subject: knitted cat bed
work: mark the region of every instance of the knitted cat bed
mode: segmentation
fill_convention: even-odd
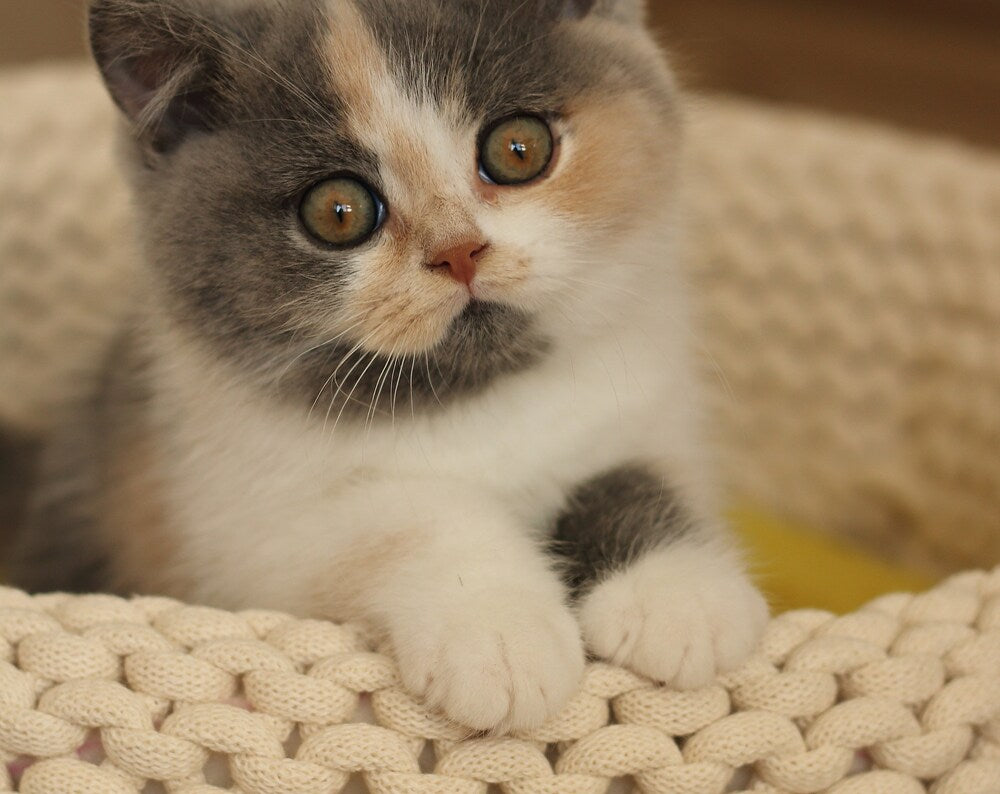
[[[924,596],[886,596],[843,618],[809,609],[773,619],[758,658],[704,691],[677,694],[607,664],[590,666],[583,688],[559,719],[517,738],[476,738],[426,712],[399,687],[391,661],[373,652],[357,630],[268,612],[226,613],[155,598],[40,596],[0,590],[0,791],[51,792],[335,792],[357,772],[372,793],[487,792],[493,784],[506,794],[603,792],[614,778],[632,777],[641,791],[686,794],[732,790],[783,792],[994,794],[1000,790],[1000,571],[959,574]],[[876,538],[893,553],[952,569],[1000,559],[1000,374],[1000,157],[948,144],[919,140],[865,126],[715,99],[695,107],[689,149],[690,275],[703,302],[706,353],[724,375],[718,427],[730,487],[753,502],[820,526]],[[0,75],[0,409],[0,422],[42,432],[87,379],[129,290],[128,202],[110,155],[114,115],[90,71],[74,65]],[[361,703],[375,724],[349,722]]]
[[[373,652],[358,630],[266,611],[229,613],[158,598],[119,599],[108,596],[28,595],[0,589],[0,790],[34,794],[131,794],[146,790],[190,794],[235,791],[251,794],[325,794],[341,791],[354,774],[372,794],[485,794],[493,783],[505,794],[597,794],[628,775],[645,794],[721,794],[734,779],[740,791],[851,794],[994,794],[1000,790],[1000,570],[956,575],[925,595],[887,595],[844,617],[809,610],[785,613],[770,622],[759,654],[741,669],[700,692],[673,692],[606,663],[590,665],[581,690],[558,718],[520,737],[477,738],[424,709],[401,688],[391,659]],[[351,721],[368,699],[374,724]],[[213,769],[209,759],[221,756],[229,762]]]

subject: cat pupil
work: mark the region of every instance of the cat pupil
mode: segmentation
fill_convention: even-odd
[[[351,206],[343,204],[338,202],[335,208],[335,212],[337,216],[339,221],[343,222],[346,214],[353,211]]]
[[[526,159],[527,145],[521,142],[515,140],[510,142],[510,149],[519,159],[523,161]]]

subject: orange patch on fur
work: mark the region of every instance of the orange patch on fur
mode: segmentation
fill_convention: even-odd
[[[377,110],[376,83],[390,79],[387,65],[374,39],[354,5],[350,1],[337,4],[330,31],[329,60],[332,88],[344,101],[345,105],[356,118],[370,121]]]
[[[552,177],[539,185],[545,199],[555,207],[573,217],[624,232],[630,229],[634,218],[663,195],[662,174],[672,173],[677,160],[679,139],[677,128],[664,123],[664,117],[637,93],[615,98],[589,101],[585,98],[568,110],[568,139],[562,168],[557,168]]]
[[[99,524],[115,551],[112,575],[114,588],[121,591],[171,595],[182,597],[193,592],[193,581],[180,573],[176,563],[179,549],[176,536],[169,526],[162,493],[156,476],[155,438],[143,429],[132,427],[117,436],[110,450],[99,507]]]
[[[487,299],[501,298],[509,294],[528,281],[531,271],[531,267],[527,258],[523,256],[505,257],[499,262],[492,261],[489,252],[480,263],[480,273],[477,283],[479,289],[478,294]]]
[[[413,188],[426,190],[433,185],[433,171],[427,152],[414,141],[400,114],[401,97],[384,54],[355,7],[349,1],[338,5],[331,32],[329,60],[334,92],[344,99],[347,112],[347,123],[355,138],[374,148],[393,173]]]
[[[357,620],[365,617],[366,595],[372,581],[390,574],[392,569],[418,552],[426,543],[426,538],[422,532],[401,530],[377,538],[374,542],[364,541],[358,543],[338,555],[334,563],[318,580],[313,588],[315,594],[313,603],[318,604],[324,617],[335,620]]]

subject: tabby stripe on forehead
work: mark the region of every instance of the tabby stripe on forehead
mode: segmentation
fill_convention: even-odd
[[[414,138],[415,119],[422,112],[415,97],[402,90],[381,46],[374,36],[366,20],[350,1],[337,4],[330,21],[331,36],[328,48],[333,93],[341,98],[345,107],[345,128],[351,136],[375,152],[386,165],[388,175],[401,179],[420,192],[430,190],[433,183],[433,167],[426,151]]]
[[[362,17],[353,3],[348,1],[335,3],[331,12],[328,54],[333,93],[340,98],[349,116],[348,120],[357,136],[363,139],[364,133],[379,128],[377,116],[383,105],[376,93],[376,86],[385,86],[391,83],[390,73],[383,54]]]

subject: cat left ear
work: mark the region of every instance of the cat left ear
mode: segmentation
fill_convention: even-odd
[[[563,16],[569,18],[582,18],[588,16],[600,16],[613,19],[627,24],[640,25],[644,23],[645,17],[645,0],[564,0],[563,7]]]
[[[89,21],[91,50],[111,95],[130,120],[137,137],[157,152],[167,152],[175,147],[193,131],[212,129],[219,120],[223,102],[219,78],[220,69],[218,32],[206,18],[197,16],[192,9],[175,0],[90,0]]]

